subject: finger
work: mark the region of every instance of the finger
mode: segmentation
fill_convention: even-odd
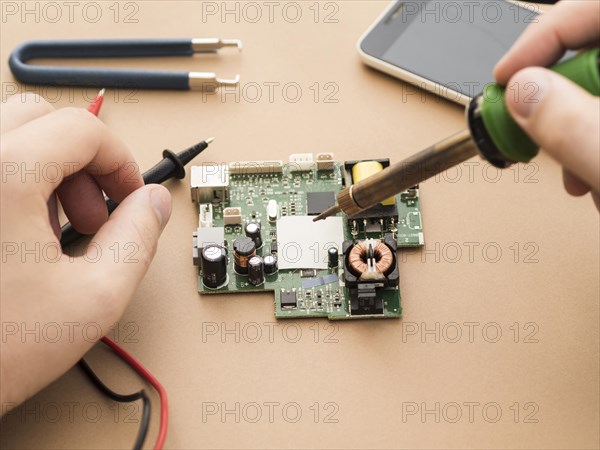
[[[74,228],[81,233],[86,234],[94,234],[108,220],[108,213],[104,196],[101,189],[93,177],[87,171],[82,171],[68,178],[58,187],[57,192],[65,213]]]
[[[91,164],[100,186],[110,197],[119,202],[144,183],[138,169],[132,174],[132,167],[137,168],[132,155],[123,142],[119,139],[98,119],[90,113],[82,109],[72,108],[64,108],[43,116],[2,135],[2,149],[3,159],[22,167],[39,171],[38,183],[19,183],[21,189],[38,191],[47,199],[52,191],[67,177]]]
[[[563,168],[563,180],[565,188],[568,193],[573,196],[582,196],[590,192],[590,187],[584,183],[576,176],[567,170]]]
[[[0,132],[3,133],[14,129],[28,122],[50,113],[55,110],[53,106],[37,94],[26,93],[28,94],[19,94],[11,96],[1,107],[0,120]]]
[[[509,82],[509,88],[517,94],[506,96],[507,107],[516,121],[531,138],[561,164],[565,169],[574,174],[594,191],[600,191],[600,127],[600,98],[593,96],[569,80],[549,70],[541,68],[527,68],[517,73]]]
[[[49,218],[50,224],[55,235],[60,240],[60,225],[58,217],[58,207],[56,195],[51,195],[48,201],[48,208]]]
[[[494,71],[495,78],[500,84],[505,85],[511,76],[521,69],[531,66],[541,66],[546,67],[558,61],[567,49],[579,49],[591,45],[597,46],[600,39],[600,2],[585,0],[560,1],[551,11],[538,17],[538,22],[529,26],[519,38],[513,46],[497,64]]]
[[[85,278],[84,283],[99,287],[97,293],[100,299],[96,307],[110,309],[115,317],[120,316],[148,268],[156,250],[158,239],[170,216],[171,210],[171,198],[167,189],[159,185],[148,185],[137,190],[125,199],[100,229],[86,250],[86,258],[79,260],[81,276]],[[88,267],[92,262],[94,267]]]

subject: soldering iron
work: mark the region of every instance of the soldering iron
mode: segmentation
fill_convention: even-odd
[[[450,137],[339,192],[336,204],[315,217],[314,221],[322,220],[341,211],[350,216],[355,215],[448,169],[465,161],[478,154],[496,167],[505,168],[519,162],[528,162],[537,155],[539,148],[525,133],[511,117],[505,102],[505,89],[495,82],[486,86],[483,93],[473,99],[466,109],[468,128]],[[596,49],[584,52],[551,68],[554,71],[566,77],[594,95],[600,96],[600,50]]]

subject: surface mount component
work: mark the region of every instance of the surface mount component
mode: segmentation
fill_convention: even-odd
[[[326,209],[334,205],[336,200],[335,192],[308,192],[306,197],[307,201],[307,215],[317,215]]]
[[[296,290],[291,291],[287,290],[283,290],[281,291],[280,300],[281,298],[280,303],[282,308],[296,308],[297,306],[297,295],[295,291]]]

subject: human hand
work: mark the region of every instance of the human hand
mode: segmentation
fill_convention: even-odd
[[[15,96],[1,106],[1,137],[2,186],[0,198],[1,215],[2,273],[0,282],[2,334],[0,345],[0,401],[2,405],[21,403],[72,367],[96,341],[106,334],[120,317],[149,266],[155,253],[158,239],[170,216],[171,198],[167,190],[158,184],[145,186],[131,152],[101,121],[83,109],[69,108],[57,110],[35,95]],[[78,231],[88,234],[97,233],[80,258],[63,254],[60,248],[57,197],[70,221]],[[102,191],[121,204],[109,219]]]
[[[538,145],[562,165],[565,188],[571,195],[582,196],[591,191],[597,207],[600,211],[600,98],[593,96],[569,80],[549,70],[542,68],[556,63],[569,48],[575,50],[598,45],[600,40],[600,2],[587,0],[560,1],[549,13],[541,15],[538,22],[530,25],[509,51],[496,66],[494,74],[499,84],[508,85],[506,99],[507,107],[516,121]]]

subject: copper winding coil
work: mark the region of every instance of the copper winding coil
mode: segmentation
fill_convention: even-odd
[[[367,271],[368,267],[367,262],[369,250],[369,243],[372,243],[375,262],[375,267],[378,272],[385,274],[392,266],[394,258],[392,252],[389,247],[379,240],[375,240],[373,241],[363,241],[355,245],[350,252],[348,259],[350,267],[358,274],[362,274]]]
[[[241,255],[234,251],[234,258],[235,264],[242,268],[244,268],[248,267],[248,263],[249,261],[252,257],[256,256],[256,251],[254,250],[250,255],[244,256],[246,255]]]

